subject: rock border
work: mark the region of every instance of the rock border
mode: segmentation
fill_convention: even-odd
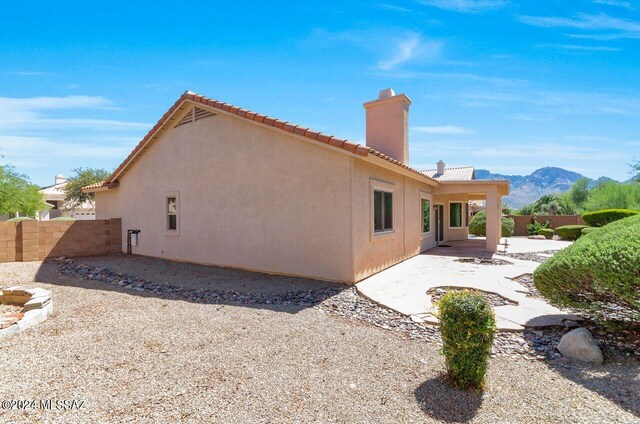
[[[36,325],[46,320],[53,311],[53,300],[51,291],[40,288],[32,288],[28,289],[22,286],[14,286],[2,290],[0,297],[0,303],[14,305],[22,306],[21,312],[10,314],[5,317],[0,317],[0,338],[11,336],[19,332]]]

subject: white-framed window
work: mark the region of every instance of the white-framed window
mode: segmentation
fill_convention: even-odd
[[[422,226],[421,231],[424,234],[431,232],[431,200],[426,198],[421,198],[421,216],[422,220],[421,222]]]
[[[449,228],[463,228],[463,202],[449,202]]]
[[[393,193],[380,190],[374,190],[374,232],[381,232],[393,230]]]
[[[389,235],[394,233],[394,184],[378,180],[370,179],[371,193],[371,221],[372,235],[377,240],[384,238],[383,235]]]
[[[432,210],[434,206],[433,202],[433,198],[431,194],[425,191],[419,190],[420,208],[420,225],[422,237],[424,237],[432,233],[433,224],[433,220],[434,214]]]
[[[165,234],[170,235],[179,235],[180,219],[180,203],[179,192],[175,191],[173,192],[166,192],[165,197],[164,209],[165,215]]]

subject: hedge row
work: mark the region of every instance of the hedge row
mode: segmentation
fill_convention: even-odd
[[[545,238],[550,239],[552,239],[555,233],[553,229],[549,228],[542,228],[538,230],[538,234],[541,235],[545,236]]]
[[[577,240],[582,234],[583,229],[588,227],[585,225],[568,225],[564,226],[558,227],[555,230],[561,239],[568,240]]]
[[[608,209],[604,210],[589,212],[582,215],[582,219],[586,222],[585,223],[592,227],[601,227],[612,222],[632,216],[636,215],[640,213],[639,211],[630,210],[626,209]]]

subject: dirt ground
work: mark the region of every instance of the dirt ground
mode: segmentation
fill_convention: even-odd
[[[640,368],[637,362],[608,363],[603,366],[561,365],[505,358],[493,358],[484,393],[464,393],[451,388],[442,377],[444,366],[436,346],[402,337],[392,332],[358,321],[352,321],[312,307],[277,305],[243,306],[189,302],[89,280],[59,275],[56,263],[0,263],[1,288],[17,284],[35,285],[54,291],[54,313],[46,322],[0,342],[0,422],[249,422],[348,422],[377,423],[400,422],[640,422]],[[85,259],[86,263],[115,269],[150,280],[246,292],[295,290],[327,286],[321,283],[142,258],[118,256]],[[51,409],[32,407],[21,409],[5,400],[53,400]],[[64,409],[72,403],[55,403],[61,400],[83,401],[80,409]]]

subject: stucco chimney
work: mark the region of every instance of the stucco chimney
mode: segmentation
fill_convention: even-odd
[[[445,171],[445,164],[441,159],[437,164],[437,174],[443,175]]]
[[[366,145],[404,163],[409,163],[408,132],[408,123],[409,107],[412,101],[404,94],[400,94],[396,95],[393,89],[389,88],[380,91],[378,99],[363,104],[366,111]]]
[[[55,176],[54,179],[56,185],[67,181],[67,178],[62,175],[63,174],[59,174]]]

